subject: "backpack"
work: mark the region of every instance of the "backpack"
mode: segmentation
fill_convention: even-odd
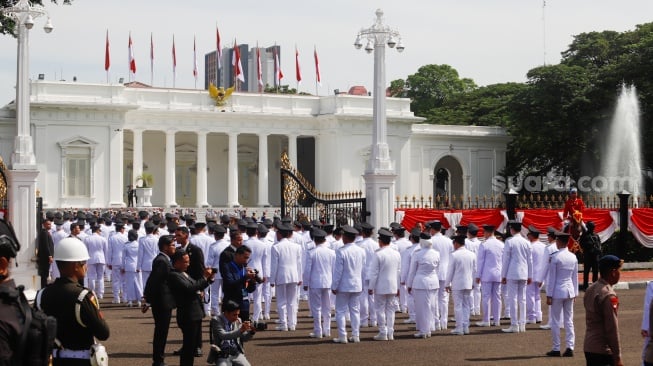
[[[0,298],[7,303],[13,302],[17,303],[24,321],[12,362],[12,365],[39,366],[46,366],[49,364],[56,337],[57,325],[56,318],[46,315],[45,313],[30,306],[24,294],[24,286],[20,285],[15,289],[4,290],[0,290]]]

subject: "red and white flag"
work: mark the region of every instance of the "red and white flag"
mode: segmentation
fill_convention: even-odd
[[[262,87],[264,84],[263,85],[262,74],[262,69],[261,60],[260,49],[257,42],[256,52],[257,60],[257,77],[258,85]]]
[[[133,44],[131,36],[131,32],[129,35],[128,51],[129,55],[129,64],[130,76],[135,75],[136,71],[136,64],[134,56],[133,48]]]
[[[217,69],[223,68],[222,67],[222,48],[221,39],[218,27],[216,26],[216,51],[217,65]]]
[[[176,75],[176,67],[177,63],[176,60],[176,56],[175,39],[173,34],[172,47],[172,55],[173,75],[173,88],[175,87]]]
[[[277,49],[278,49],[276,45],[274,47],[274,59],[275,79],[275,83],[278,88],[280,85],[281,80],[283,77],[283,73],[281,69],[279,57]]]
[[[319,63],[318,55],[315,47],[314,52],[315,67],[316,73],[316,81],[321,87],[321,77]]]
[[[193,75],[195,79],[195,81],[197,81],[198,73],[197,54],[196,53],[196,40],[194,36],[193,55]]]
[[[295,53],[296,72],[296,78],[298,86],[301,82],[302,78],[301,74],[301,70],[299,60],[299,54],[296,46]]]
[[[245,80],[242,66],[239,48],[237,43],[235,39],[234,42],[234,47],[233,52],[232,63],[234,75],[236,78],[242,82],[245,82]]]
[[[110,47],[108,33],[108,29],[106,33],[105,53],[105,62],[104,67],[106,72],[107,71],[108,72],[110,68]]]

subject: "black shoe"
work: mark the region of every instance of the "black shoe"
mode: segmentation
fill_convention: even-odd
[[[574,355],[574,353],[572,349],[568,348],[567,348],[563,354],[562,356],[565,357],[573,357]]]
[[[176,356],[177,356],[181,355],[182,351],[181,347],[180,349],[173,351],[173,355]]]
[[[194,356],[197,357],[202,357],[203,354],[201,349],[199,348],[198,347],[195,351]]]
[[[558,351],[552,350],[548,352],[547,351],[546,356],[551,357],[560,357],[561,355],[560,351]]]

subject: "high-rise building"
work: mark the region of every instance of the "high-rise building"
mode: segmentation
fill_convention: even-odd
[[[222,55],[221,69],[217,72],[216,51],[205,54],[205,88],[207,89],[211,82],[217,86],[227,88],[233,86],[235,78],[234,73],[234,68],[232,64],[233,56],[233,48],[223,48]],[[240,84],[239,91],[244,92],[248,91],[255,92],[259,91],[257,71],[256,47],[249,49],[248,44],[240,44],[239,47],[245,82]],[[275,87],[275,65],[274,57],[275,49],[281,60],[280,50],[280,46],[277,45],[269,47],[260,47],[263,86],[261,90],[268,86]]]

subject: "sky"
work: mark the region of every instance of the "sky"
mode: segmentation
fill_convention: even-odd
[[[72,6],[56,5],[43,0],[55,28],[49,35],[42,31],[46,19],[39,18],[30,34],[30,77],[36,79],[41,72],[47,80],[72,80],[75,76],[79,82],[107,83],[107,75],[104,69],[105,37],[108,29],[111,49],[110,81],[116,83],[120,77],[128,79],[128,37],[131,30],[137,67],[136,80],[150,84],[150,37],[152,33],[155,47],[154,87],[172,87],[172,38],[174,33],[177,58],[177,87],[194,89],[193,64],[193,36],[197,39],[199,74],[197,86],[203,88],[204,54],[215,50],[215,27],[219,27],[224,46],[233,44],[233,38],[252,47],[258,42],[260,46],[280,45],[284,83],[296,88],[294,48],[298,48],[303,80],[298,89],[316,94],[313,50],[315,46],[319,55],[322,84],[317,90],[319,95],[332,94],[334,89],[347,90],[352,86],[362,85],[371,91],[373,84],[373,56],[353,47],[357,32],[374,24],[376,8],[381,8],[385,14],[385,23],[400,33],[405,47],[404,53],[386,50],[386,81],[404,79],[427,64],[447,64],[456,69],[461,77],[473,79],[479,86],[507,82],[525,82],[528,70],[543,64],[555,64],[576,35],[584,32],[610,30],[621,32],[634,29],[636,25],[653,21],[653,0],[546,0],[546,6],[542,0],[355,0],[315,1],[311,0],[241,1],[177,0],[74,0]],[[15,98],[17,41],[9,36],[0,36],[0,105],[4,105]]]

